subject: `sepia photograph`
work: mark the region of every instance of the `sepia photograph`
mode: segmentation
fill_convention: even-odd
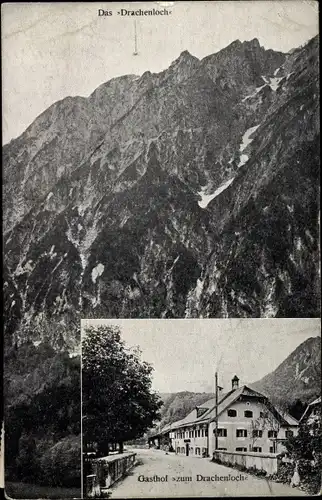
[[[303,319],[159,320],[97,320],[82,320],[82,421],[84,498],[101,497],[110,498],[260,496],[302,496],[319,493],[321,486],[321,337],[319,320]]]
[[[83,390],[91,391],[91,378],[85,380],[81,355],[81,319],[131,320],[182,321],[187,325],[205,321],[243,321],[264,320],[316,321],[320,316],[319,180],[320,162],[319,37],[318,8],[316,0],[101,2],[9,2],[1,5],[3,257],[4,345],[4,410],[0,452],[6,495],[12,499],[77,498],[108,487],[90,461],[91,452],[103,457],[123,450],[122,446],[148,432],[146,456],[167,440],[173,449],[171,457],[195,459],[216,453],[217,467],[224,465],[224,451],[204,439],[214,431],[210,402],[203,434],[194,438],[203,440],[190,446],[179,438],[182,429],[163,430],[175,420],[157,421],[166,400],[154,397],[151,368],[140,361],[149,334],[137,342],[140,351],[129,353],[125,344],[115,355],[116,374],[126,362],[135,386],[148,406],[136,423],[120,423],[103,412],[109,427],[115,425],[115,437],[102,442],[87,407],[82,419]],[[156,392],[189,391],[208,394],[208,400],[196,400],[196,407],[214,399],[213,374],[208,373],[210,387],[199,387],[189,351],[182,358],[177,351],[180,337],[175,329],[163,352],[171,355],[178,380],[183,366],[189,366],[191,377],[183,370],[184,380],[174,389],[156,385]],[[242,372],[233,362],[225,376],[218,370],[218,383],[227,395],[236,374],[239,389],[273,370],[258,375]],[[247,356],[243,346],[249,333],[247,329],[231,341]],[[127,465],[114,465],[122,470],[145,458],[133,452]],[[279,454],[275,444],[258,444],[252,447]],[[186,419],[193,408],[183,402],[182,411],[176,420]],[[162,344],[163,327],[159,338],[153,323],[150,337]],[[320,395],[312,394],[300,401],[308,406]],[[269,358],[278,359],[270,343]],[[255,388],[261,398],[271,398]],[[265,333],[268,342],[274,327]],[[124,394],[124,413],[129,411]],[[238,496],[239,488],[229,492]]]

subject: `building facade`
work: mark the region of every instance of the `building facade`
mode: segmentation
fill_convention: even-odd
[[[218,406],[216,400],[212,399],[191,411],[185,418],[172,424],[161,430],[159,437],[161,443],[162,436],[168,438],[176,454],[199,457],[212,456],[215,449],[229,451],[269,453],[279,453],[284,450],[283,443],[287,438],[298,434],[298,421],[288,414],[273,406],[264,395],[246,386],[239,387],[239,379],[235,376],[232,380],[232,390],[225,394],[218,394]]]

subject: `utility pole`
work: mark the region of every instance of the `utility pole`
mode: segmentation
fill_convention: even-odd
[[[216,372],[215,375],[215,405],[216,403],[215,410],[215,448],[217,451],[218,447],[218,372]]]

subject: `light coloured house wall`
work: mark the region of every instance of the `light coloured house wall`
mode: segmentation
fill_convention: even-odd
[[[262,404],[258,402],[248,401],[238,401],[225,410],[219,417],[218,425],[218,429],[226,429],[227,433],[227,437],[218,437],[218,449],[225,449],[232,452],[239,451],[250,451],[255,447],[259,452],[266,453],[281,451],[281,446],[279,443],[275,448],[272,440],[269,437],[268,431],[277,431],[277,439],[285,438],[287,429],[281,428],[277,421],[271,414],[267,417],[260,416],[268,412],[267,408]],[[215,448],[215,422],[211,422],[209,426],[209,453],[211,456]],[[237,437],[237,430],[243,430],[247,432],[247,437]],[[237,414],[235,417],[228,417],[228,409],[236,410]],[[262,437],[252,437],[253,430],[262,431]],[[252,411],[252,417],[245,417],[245,412]],[[297,429],[291,428],[295,436],[297,433]],[[237,448],[246,448],[246,450],[237,450]]]
[[[253,468],[266,471],[268,475],[277,473],[278,469],[278,456],[275,454],[255,453],[251,452],[243,453],[245,452],[239,452],[217,451],[215,454],[217,459],[222,463],[237,465],[245,467],[246,469]]]
[[[172,445],[176,453],[179,454],[186,455],[186,448],[187,442],[184,440],[190,440],[189,444],[189,455],[196,456],[196,457],[200,456],[201,457],[204,451],[208,452],[208,426],[194,425],[196,426],[186,427],[184,433],[181,428],[174,432],[174,437],[172,440]],[[180,432],[183,437],[177,437]],[[200,432],[200,436],[198,436],[198,431]]]

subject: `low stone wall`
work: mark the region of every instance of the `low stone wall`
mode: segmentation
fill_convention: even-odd
[[[254,468],[258,470],[262,470],[266,471],[267,475],[271,475],[277,473],[279,461],[278,454],[270,453],[246,452],[236,452],[222,451],[214,450],[213,457],[215,461],[219,459],[219,461],[225,464],[232,466],[236,465],[244,467],[246,469]]]
[[[120,479],[125,476],[128,471],[135,465],[136,453],[126,452],[122,454],[113,455],[91,460],[91,474],[86,475],[86,497],[96,497],[100,495],[104,489],[107,489]]]

